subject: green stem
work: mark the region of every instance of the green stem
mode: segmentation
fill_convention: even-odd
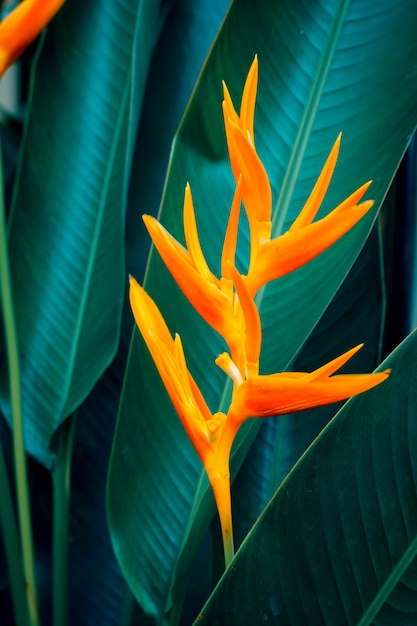
[[[26,626],[28,622],[28,609],[26,598],[24,579],[24,575],[22,565],[22,556],[19,541],[15,513],[11,493],[8,475],[3,452],[3,447],[0,440],[0,526],[2,530],[5,553],[9,577],[10,588],[16,626]]]
[[[52,471],[53,493],[53,626],[66,626],[68,622],[68,536],[71,483],[71,465],[76,416],[75,412],[63,423],[57,434],[58,440],[56,461]]]
[[[230,475],[225,476],[218,474],[210,477],[210,481],[214,495],[219,515],[222,534],[224,554],[225,564],[225,568],[227,569],[234,556],[234,546],[232,520],[230,482]]]
[[[33,540],[26,457],[24,442],[20,371],[17,332],[15,320],[9,261],[4,199],[3,192],[0,190],[0,279],[1,303],[4,322],[6,348],[8,364],[12,417],[13,445],[15,468],[17,509],[19,522],[25,584],[30,626],[39,626],[34,559]],[[0,155],[0,186],[3,190],[3,180]]]

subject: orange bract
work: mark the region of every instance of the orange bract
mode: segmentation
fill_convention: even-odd
[[[66,0],[23,0],[12,12],[8,14],[0,24],[0,75],[1,77],[8,68],[36,38],[63,5]]]

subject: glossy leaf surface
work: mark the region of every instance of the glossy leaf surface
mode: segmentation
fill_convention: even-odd
[[[125,279],[124,252],[124,229],[128,178],[130,171],[132,146],[140,105],[139,93],[132,97],[131,84],[135,54],[141,57],[143,71],[151,52],[149,42],[135,48],[135,34],[141,19],[146,19],[151,32],[157,31],[158,3],[142,3],[126,0],[111,2],[79,2],[75,0],[66,4],[53,21],[45,37],[33,77],[28,114],[12,204],[9,228],[9,248],[21,358],[22,392],[27,450],[46,466],[52,464],[51,439],[58,426],[84,399],[113,357],[118,344],[121,308]],[[10,421],[6,370],[1,370],[2,411]],[[145,76],[139,76],[138,83],[143,91]],[[132,101],[136,106],[135,112],[130,111]]]

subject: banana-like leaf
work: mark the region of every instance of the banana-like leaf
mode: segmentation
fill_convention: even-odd
[[[265,372],[284,370],[294,359],[343,280],[362,247],[379,206],[417,123],[417,83],[415,79],[416,17],[413,3],[407,0],[378,8],[370,1],[307,2],[238,0],[234,1],[200,77],[175,141],[160,216],[168,230],[182,240],[182,195],[187,179],[191,183],[203,248],[213,271],[217,271],[233,186],[226,152],[221,113],[221,79],[225,79],[236,102],[240,96],[245,75],[255,53],[259,55],[260,79],[255,132],[258,150],[270,176],[274,197],[274,235],[284,230],[299,212],[314,183],[332,143],[341,129],[344,133],[340,162],[321,214],[326,213],[362,183],[373,177],[372,196],[376,201],[376,210],[329,250],[304,267],[268,286],[259,302],[264,331],[261,365]],[[192,557],[215,509],[199,462],[169,402],[139,334],[135,332],[131,348],[109,474],[108,503],[111,534],[117,556],[132,589],[144,609],[160,623],[165,619],[174,625]],[[146,278],[146,287],[160,307],[171,331],[181,333],[189,366],[213,412],[219,409],[229,387],[212,361],[224,348],[218,337],[199,320],[153,252]],[[258,422],[251,423],[235,448],[234,469],[240,464]],[[240,264],[245,260],[245,237],[238,253]]]
[[[125,282],[124,247],[124,228],[128,178],[130,174],[131,156],[148,63],[159,28],[159,2],[128,0],[72,0],[65,4],[50,26],[42,46],[33,78],[28,107],[28,115],[11,210],[9,248],[21,361],[22,395],[27,450],[48,467],[52,461],[50,441],[58,426],[84,399],[113,357],[118,344],[121,308]],[[0,382],[2,411],[11,422],[6,370],[2,368]],[[137,56],[141,61],[136,79],[137,88],[132,92],[132,77]],[[145,21],[147,28],[147,39],[135,40]]]
[[[394,352],[381,367],[392,367],[391,376],[382,386],[349,401],[308,450],[286,479],[250,534],[196,622],[213,626],[251,625],[262,622],[280,625],[353,624],[357,626],[411,625],[417,621],[417,523],[416,461],[417,423],[417,332],[413,332]]]

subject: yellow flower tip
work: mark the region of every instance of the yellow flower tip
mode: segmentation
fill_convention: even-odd
[[[158,308],[153,300],[139,284],[132,275],[129,278],[129,298],[131,307],[136,323],[150,350],[150,341],[152,341],[151,335],[157,336],[171,351],[173,348],[173,339]]]
[[[240,175],[238,179],[233,199],[224,241],[221,260],[221,268],[222,278],[231,279],[229,272],[229,266],[234,265],[236,250],[238,233],[241,198],[241,193],[242,175]]]
[[[146,214],[142,214],[142,219],[145,225],[148,229],[149,230],[148,226],[152,221],[156,221],[154,217],[150,215]]]
[[[215,360],[215,364],[221,369],[234,381],[237,386],[241,385],[243,382],[243,378],[238,368],[228,353],[224,352],[218,356]]]
[[[186,244],[190,257],[193,266],[205,281],[209,283],[217,283],[216,279],[209,268],[204,256],[199,239],[193,202],[190,185],[187,183],[185,190],[184,200],[183,215],[184,229]]]
[[[10,12],[0,24],[0,76],[4,75],[3,74],[22,53],[29,44],[33,42],[62,6],[65,0],[23,0],[11,13]]]

